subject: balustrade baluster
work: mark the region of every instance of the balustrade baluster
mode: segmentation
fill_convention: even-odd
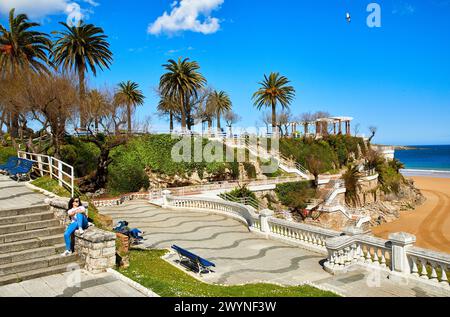
[[[386,263],[385,250],[381,249],[381,265],[382,267],[386,267]]]
[[[366,263],[372,263],[372,257],[370,253],[370,248],[371,247],[367,246],[366,261]]]
[[[449,285],[449,283],[446,272],[446,265],[444,264],[440,264],[441,269],[442,273],[441,271],[441,276],[440,283],[444,284],[445,285]]]
[[[420,259],[421,267],[421,272],[420,277],[426,279],[428,279],[428,273],[426,267],[427,260],[423,259]]]
[[[376,265],[380,265],[378,254],[378,248],[374,248],[374,252],[373,263]]]
[[[431,273],[430,280],[437,282],[438,282],[438,276],[436,270],[436,265],[438,265],[434,262],[430,262],[431,267],[432,269]]]

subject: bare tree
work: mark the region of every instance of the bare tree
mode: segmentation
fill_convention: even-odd
[[[240,121],[241,120],[241,116],[232,111],[227,111],[224,116],[224,118],[226,122],[227,127],[228,127],[230,132],[230,136],[232,136],[233,135],[232,130],[232,125]]]
[[[268,135],[269,133],[269,127],[273,126],[272,125],[272,116],[271,112],[267,111],[268,112],[263,112],[261,115],[261,121],[265,124],[267,132]]]
[[[371,134],[371,136],[369,138],[368,142],[371,143],[376,134],[378,129],[376,129],[378,128],[374,126],[371,126],[370,125],[369,130]]]
[[[293,118],[291,112],[288,110],[283,109],[277,116],[277,123],[281,136],[285,135],[285,136],[289,135],[289,124],[292,122]],[[283,126],[285,130],[283,134]]]
[[[309,134],[309,125],[315,120],[314,115],[310,112],[306,112],[308,113],[302,113],[300,116],[300,121],[301,121],[304,128],[304,132],[305,136]]]
[[[356,125],[355,123],[354,130],[354,136],[357,137],[360,131],[360,126],[361,126],[358,122]]]

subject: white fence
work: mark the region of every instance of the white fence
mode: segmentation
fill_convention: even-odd
[[[29,160],[35,162],[35,168],[41,176],[48,175],[52,178],[58,180],[59,186],[65,185],[70,189],[72,198],[74,195],[74,167],[60,160],[50,156],[39,154],[26,152],[22,151],[18,151],[18,157],[20,158]]]

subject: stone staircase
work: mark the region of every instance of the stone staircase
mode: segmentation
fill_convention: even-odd
[[[50,210],[48,205],[35,205],[30,207],[22,207],[15,209],[4,209],[0,210],[0,285],[3,285],[54,274],[66,272],[68,264],[77,262],[77,255],[71,255],[63,258],[60,254],[65,250],[63,234],[65,229],[54,216]]]

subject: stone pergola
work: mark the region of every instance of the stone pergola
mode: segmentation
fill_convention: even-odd
[[[309,129],[313,125],[315,128],[315,137],[320,137],[325,136],[330,134],[339,135],[345,134],[347,135],[351,135],[351,123],[354,119],[351,117],[340,116],[340,117],[319,118],[313,121],[305,122],[293,122],[289,124],[292,130],[292,135],[296,134],[298,126],[302,126],[304,130],[304,135],[314,135]]]

